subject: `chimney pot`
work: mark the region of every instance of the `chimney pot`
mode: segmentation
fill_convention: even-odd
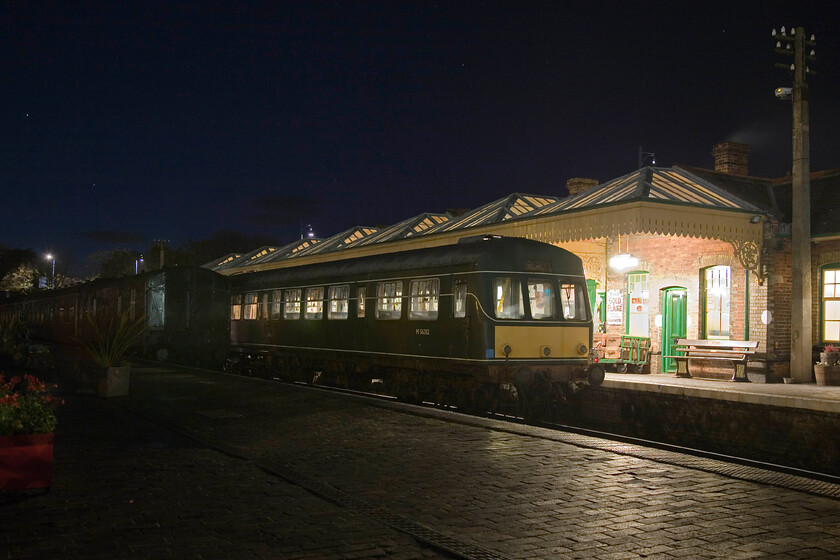
[[[572,196],[598,185],[598,180],[593,178],[571,178],[567,180],[566,187],[570,196]]]
[[[736,175],[748,175],[748,165],[750,153],[750,149],[749,145],[735,142],[722,142],[714,145],[712,153],[715,160],[715,171],[725,173]]]

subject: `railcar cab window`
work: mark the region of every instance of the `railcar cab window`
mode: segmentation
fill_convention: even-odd
[[[278,290],[273,292],[270,318],[274,320],[278,320],[281,318],[282,314],[283,303],[282,298],[282,291]]]
[[[357,293],[357,318],[364,318],[366,309],[366,287],[359,287]]]
[[[242,294],[234,294],[231,299],[231,320],[241,320],[241,314]]]
[[[284,319],[300,319],[301,303],[301,289],[287,289],[284,293]]]
[[[402,281],[388,281],[377,283],[377,291],[375,315],[376,319],[391,320],[398,320],[401,316],[401,310],[403,287]]]
[[[524,315],[524,303],[522,297],[521,286],[521,282],[518,278],[504,277],[496,277],[494,280],[494,306],[496,318],[505,319],[521,319]]]
[[[464,281],[456,281],[454,287],[454,301],[453,310],[455,318],[464,318],[466,314],[467,283]]]
[[[584,320],[588,319],[585,291],[585,287],[582,283],[576,282],[569,282],[560,280],[560,304],[564,319]]]
[[[410,284],[410,301],[409,320],[435,320],[438,316],[439,286],[439,278],[428,279],[412,280]]]
[[[328,319],[347,319],[348,313],[349,292],[350,290],[349,285],[343,285],[339,286],[330,286],[328,294],[329,296]]]
[[[537,320],[555,318],[555,304],[554,293],[551,280],[537,279],[528,279],[528,289],[531,317]]]
[[[304,315],[304,319],[321,319],[323,316],[323,307],[324,287],[306,288],[306,307]]]

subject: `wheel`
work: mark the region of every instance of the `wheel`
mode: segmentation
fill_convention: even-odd
[[[628,369],[628,365],[625,363],[616,363],[614,367],[615,367],[615,371],[618,373],[627,373]]]

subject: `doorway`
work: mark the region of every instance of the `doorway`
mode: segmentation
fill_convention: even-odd
[[[662,373],[676,372],[676,361],[665,356],[673,355],[673,348],[676,344],[677,339],[686,337],[687,331],[687,289],[682,287],[674,287],[661,290],[662,328]]]

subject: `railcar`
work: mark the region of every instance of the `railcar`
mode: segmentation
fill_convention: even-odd
[[[0,306],[0,317],[16,316],[25,322],[33,343],[52,345],[66,345],[85,340],[92,335],[91,320],[105,326],[123,312],[131,320],[143,320],[143,336],[133,351],[138,355],[165,361],[169,360],[183,363],[221,366],[228,353],[229,332],[228,305],[229,290],[227,278],[207,269],[195,267],[173,267],[120,278],[101,279],[61,289],[45,290],[4,301]]]
[[[379,381],[390,392],[406,400],[428,400],[469,410],[489,410],[502,391],[513,389],[525,414],[532,418],[544,412],[552,401],[583,385],[600,385],[605,371],[591,356],[593,324],[581,259],[562,248],[519,238],[480,237],[463,240],[457,244],[239,275],[231,278],[231,352],[227,369],[311,382],[319,378],[329,383],[362,388]]]

